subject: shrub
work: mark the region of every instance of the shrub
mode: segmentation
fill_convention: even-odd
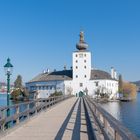
[[[51,97],[55,96],[59,96],[63,95],[62,91],[57,92],[56,90],[54,93],[49,96]]]
[[[132,84],[133,83],[123,82],[122,90],[123,96],[124,97],[128,98],[135,99],[137,94],[137,90],[136,85]]]

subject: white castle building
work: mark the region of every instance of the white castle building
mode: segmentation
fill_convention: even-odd
[[[91,52],[87,50],[88,46],[89,45],[84,42],[84,33],[80,31],[80,38],[79,43],[76,44],[77,51],[73,52],[72,57],[72,68],[68,71],[65,66],[63,71],[55,71],[51,72],[48,70],[45,72],[40,74],[27,83],[26,82],[26,86],[30,92],[31,93],[38,98],[45,98],[49,97],[52,93],[57,92],[61,92],[64,94],[70,94],[77,95],[77,96],[82,93],[85,94],[90,95],[94,97],[99,93],[108,95],[110,99],[117,95],[118,89],[118,85],[117,74],[113,67],[112,69],[111,67],[111,73],[110,73],[92,68],[91,63]]]

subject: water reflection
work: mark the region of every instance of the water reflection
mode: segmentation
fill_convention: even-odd
[[[104,110],[106,110],[116,118],[116,119],[121,120],[120,109],[120,104],[117,102],[111,102],[107,103],[102,103],[102,107],[106,109]]]
[[[129,102],[111,102],[102,104],[102,107],[110,113],[117,119],[120,121],[128,128],[139,137],[140,137],[140,93],[138,93],[137,98],[136,100]]]

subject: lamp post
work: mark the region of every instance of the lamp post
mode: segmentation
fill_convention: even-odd
[[[4,65],[5,73],[7,76],[7,106],[9,106],[9,101],[10,87],[10,76],[12,73],[13,66],[10,62],[10,58],[8,58],[7,61],[8,62]],[[7,117],[10,116],[10,111],[8,108],[7,113]]]

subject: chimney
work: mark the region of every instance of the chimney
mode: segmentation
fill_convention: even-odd
[[[46,72],[44,69],[43,71],[44,75]]]
[[[117,79],[117,72],[118,71],[114,70],[114,78]]]
[[[51,72],[49,71],[51,70],[47,69],[47,73]]]
[[[111,67],[111,78],[114,79],[115,77],[114,73],[115,75],[114,70],[114,69],[115,68]]]
[[[64,70],[66,70],[66,65],[64,65]]]

